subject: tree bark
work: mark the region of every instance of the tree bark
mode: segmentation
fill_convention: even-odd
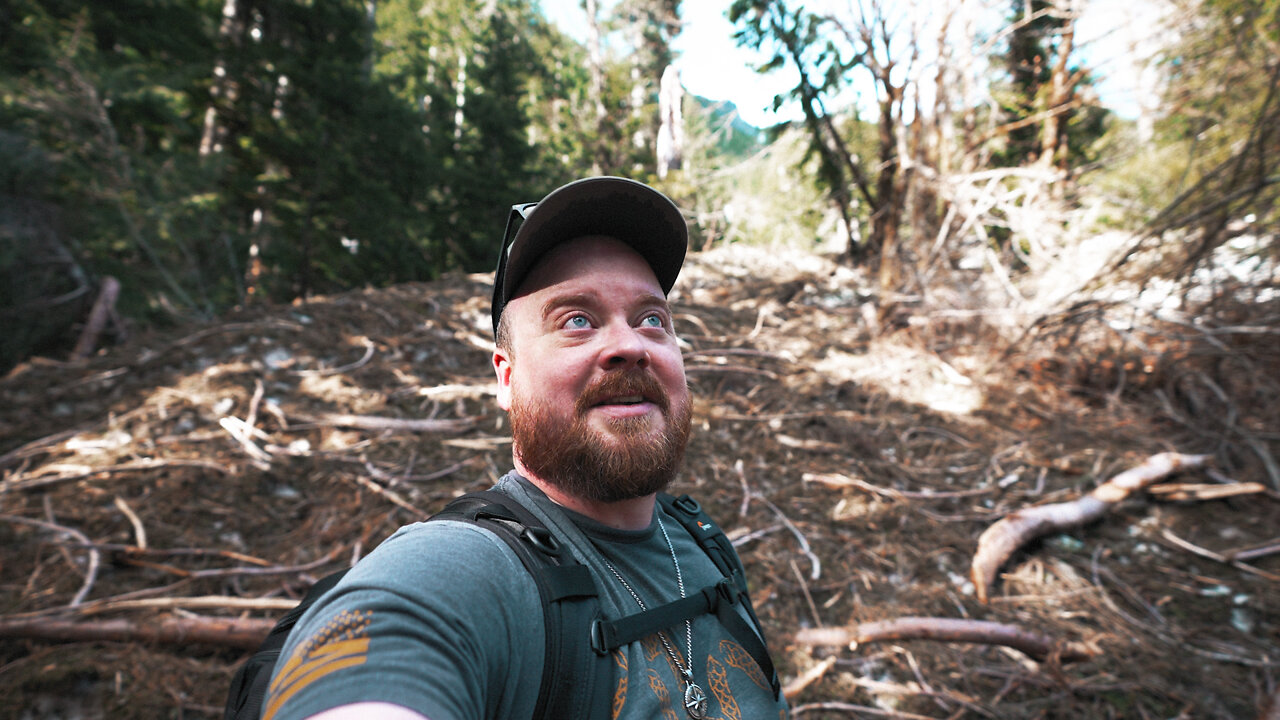
[[[256,649],[277,621],[269,619],[247,618],[179,617],[167,616],[162,618],[138,621],[125,619],[98,621],[78,621],[44,618],[0,618],[0,637],[37,639],[64,642],[137,642],[186,645],[193,643],[245,649]]]

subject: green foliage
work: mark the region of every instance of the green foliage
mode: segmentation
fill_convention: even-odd
[[[1017,166],[1033,161],[1041,154],[1043,145],[1043,121],[1032,121],[1050,110],[1053,100],[1050,95],[1052,70],[1060,60],[1063,49],[1061,36],[1067,25],[1067,18],[1052,0],[1010,0],[1006,22],[1010,29],[1007,42],[996,60],[1003,69],[1003,77],[992,85],[992,93],[999,105],[1005,122],[1014,125],[1008,132],[1003,144],[993,156],[993,162],[1003,166]],[[1058,132],[1058,145],[1064,145],[1068,164],[1077,167],[1093,161],[1087,150],[1103,135],[1108,113],[1100,108],[1088,105],[1062,112]],[[1089,96],[1095,81],[1090,71],[1073,64],[1067,68],[1068,74],[1077,78],[1072,96],[1078,98]]]
[[[209,316],[246,299],[247,290],[278,300],[355,286],[425,279],[450,269],[488,270],[507,205],[537,196],[560,181],[581,173],[580,106],[585,79],[580,50],[542,20],[527,0],[429,2],[390,0],[377,4],[376,28],[362,0],[235,0],[224,15],[224,0],[122,0],[112,2],[14,0],[0,9],[0,123],[14,134],[3,150],[16,160],[2,181],[23,191],[21,202],[39,204],[77,268],[91,278],[112,274],[123,280],[122,310],[131,316]],[[17,246],[6,245],[0,256],[6,272],[19,267]],[[4,238],[16,236],[14,213],[0,213]]]

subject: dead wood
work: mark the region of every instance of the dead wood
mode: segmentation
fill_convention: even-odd
[[[381,430],[412,433],[427,432],[462,432],[474,426],[476,420],[471,418],[451,419],[410,419],[348,414],[329,414],[311,418],[303,418],[304,422],[309,422],[313,424],[364,430]]]
[[[891,620],[862,623],[851,627],[801,629],[796,633],[795,643],[814,646],[855,646],[859,644],[908,640],[929,640],[960,643],[998,645],[1013,648],[1040,662],[1051,659],[1063,662],[1075,662],[1089,659],[1099,654],[1097,649],[1084,643],[1065,641],[1009,624],[976,620],[932,617],[904,617]]]
[[[245,649],[256,649],[274,625],[276,620],[253,618],[223,618],[192,616],[167,616],[159,619],[140,620],[118,619],[99,621],[84,621],[44,618],[22,618],[0,617],[0,637],[37,639],[64,642],[134,642],[187,645],[202,644]]]
[[[928,716],[849,703],[829,701],[823,702],[808,703],[794,707],[791,712],[794,717],[812,712],[843,712],[859,717],[884,717],[896,720],[933,720],[932,716]]]
[[[1199,501],[1219,499],[1241,495],[1263,493],[1267,492],[1267,488],[1263,484],[1254,482],[1234,482],[1227,484],[1176,483],[1163,484],[1149,488],[1147,492],[1162,499],[1182,501]]]
[[[58,472],[31,476],[18,476],[0,483],[0,493],[15,491],[27,491],[65,482],[90,478],[102,475],[124,474],[138,471],[174,467],[193,467],[228,474],[235,472],[234,468],[211,461],[192,459],[145,459],[139,461],[111,466],[88,467],[65,473]]]
[[[1112,506],[1128,497],[1131,493],[1181,470],[1203,467],[1212,456],[1174,453],[1161,453],[1152,456],[1141,465],[1121,473],[1083,497],[1073,501],[1021,509],[1002,518],[981,534],[972,563],[971,576],[980,602],[987,603],[989,589],[1000,566],[1018,549],[1032,540],[1045,534],[1088,523],[1102,517]]]
[[[1248,573],[1276,582],[1280,582],[1280,575],[1267,572],[1243,562],[1238,557],[1229,557],[1198,546],[1183,539],[1166,529],[1161,534],[1164,540],[1176,547],[1199,556],[1207,558],[1217,562],[1229,565]]]
[[[782,690],[783,695],[789,699],[793,698],[805,689],[821,678],[836,664],[837,660],[836,656],[830,656],[816,664],[786,684]]]
[[[113,277],[108,276],[103,278],[101,289],[84,328],[80,335],[71,355],[73,360],[87,358],[98,344],[98,340],[108,321],[114,313],[114,307],[120,291],[120,282]]]

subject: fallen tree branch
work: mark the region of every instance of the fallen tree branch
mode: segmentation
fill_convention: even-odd
[[[1230,565],[1242,571],[1276,582],[1280,582],[1280,575],[1270,573],[1243,562],[1236,558],[1232,558],[1193,544],[1179,537],[1166,529],[1161,531],[1163,538],[1168,542],[1178,548],[1202,557],[1224,564]]]
[[[824,474],[806,473],[802,477],[802,482],[816,482],[832,488],[853,487],[877,495],[895,500],[906,500],[915,499],[932,500],[964,498],[992,493],[997,487],[992,486],[960,491],[905,491],[882,487],[867,482],[859,478],[833,473]]]
[[[1001,645],[1015,649],[1040,662],[1053,658],[1061,662],[1070,662],[1086,660],[1099,654],[1098,650],[1089,644],[1065,641],[1009,624],[975,620],[931,617],[904,617],[891,620],[862,623],[852,627],[834,628],[810,628],[797,631],[795,643],[814,646],[855,646],[859,644],[907,640],[929,640],[973,644]]]
[[[1000,566],[1019,548],[1034,539],[1045,534],[1088,523],[1101,517],[1114,505],[1138,490],[1178,471],[1202,467],[1212,456],[1174,453],[1155,454],[1141,465],[1121,473],[1077,500],[1021,509],[1002,518],[981,534],[971,567],[971,576],[980,602],[986,604],[989,589]]]
[[[364,430],[386,430],[396,432],[459,432],[469,429],[476,423],[473,418],[450,419],[406,419],[376,416],[341,414],[327,414],[313,418],[302,418],[303,421],[317,425],[341,427]]]
[[[256,649],[274,625],[276,620],[253,618],[220,618],[193,616],[169,616],[158,619],[135,620],[119,619],[99,621],[79,621],[44,618],[0,618],[0,638],[23,638],[69,642],[140,642],[185,645],[195,643],[245,649]]]
[[[91,478],[97,476],[172,467],[191,467],[215,471],[225,474],[234,473],[234,468],[210,461],[191,459],[146,459],[112,466],[91,467],[69,473],[52,473],[27,477],[19,476],[0,483],[0,494],[15,491],[25,491],[70,481]]]

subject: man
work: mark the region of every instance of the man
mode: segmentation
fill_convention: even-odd
[[[682,462],[690,426],[691,402],[667,298],[688,247],[686,224],[671,200],[643,184],[619,178],[589,178],[560,187],[541,202],[514,207],[495,277],[492,317],[497,347],[492,358],[499,404],[511,417],[514,469],[495,486],[532,511],[592,574],[605,618],[621,618],[692,595],[724,578],[696,540],[655,502]],[[483,720],[531,718],[542,678],[545,635],[538,589],[510,547],[487,530],[467,523],[436,521],[403,527],[353,569],[304,616],[283,652],[264,707],[264,718]],[[779,718],[787,707],[752,656],[716,615],[704,614],[613,650],[612,716],[623,720],[673,717]]]

